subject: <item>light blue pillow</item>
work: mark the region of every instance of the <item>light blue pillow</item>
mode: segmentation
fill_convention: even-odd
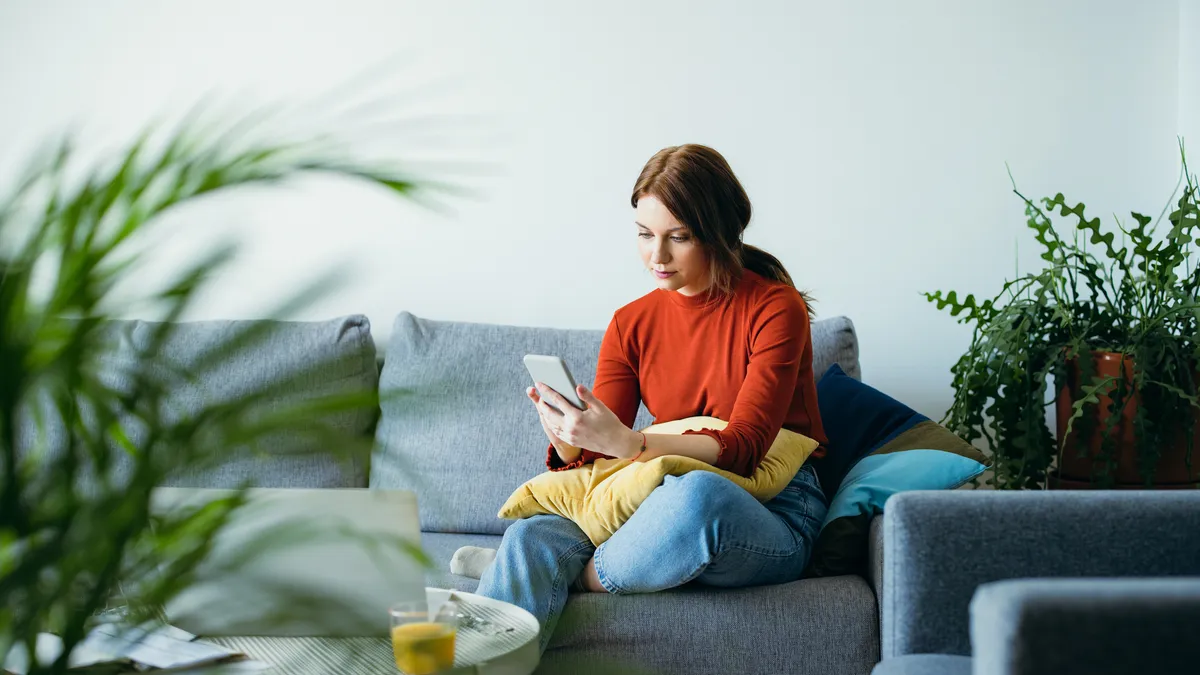
[[[942,450],[916,449],[902,452],[871,455],[860,460],[847,474],[830,504],[825,524],[829,524],[840,518],[864,515],[870,517],[882,513],[884,504],[891,495],[908,490],[933,490],[957,488],[981,474],[988,467],[974,459]]]
[[[954,489],[980,475],[987,467],[977,449],[964,455],[951,451],[918,447],[901,451],[885,452],[868,455],[860,460],[848,471],[832,499],[806,576],[833,576],[865,573],[867,546],[871,519],[882,512],[889,497],[901,491]],[[929,421],[920,423],[911,430],[917,436],[946,436],[950,433],[938,424]],[[964,442],[954,436],[954,441],[965,446]],[[910,433],[906,432],[896,439],[902,439]]]

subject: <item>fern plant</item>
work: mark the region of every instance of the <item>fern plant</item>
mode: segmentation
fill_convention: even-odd
[[[147,348],[128,374],[134,386],[120,391],[104,378],[105,328],[119,303],[113,288],[132,279],[143,256],[135,246],[165,211],[182,208],[197,198],[239,186],[271,184],[314,172],[358,179],[408,198],[424,194],[434,184],[407,175],[396,165],[355,161],[335,140],[317,135],[293,140],[265,140],[263,130],[277,128],[277,118],[256,114],[223,122],[195,113],[173,128],[153,127],[121,155],[81,173],[76,151],[68,139],[36,158],[0,202],[0,661],[14,648],[32,656],[39,632],[59,635],[64,647],[53,663],[33,663],[30,674],[65,673],[72,652],[113,601],[120,602],[130,623],[140,623],[185,587],[223,525],[245,501],[244,490],[200,508],[160,518],[151,514],[151,492],[169,476],[218,464],[235,449],[284,431],[300,439],[320,433],[323,447],[349,449],[370,441],[343,437],[312,423],[328,413],[378,405],[374,392],[311,398],[291,408],[252,417],[242,413],[285,388],[304,373],[291,373],[235,400],[215,403],[181,420],[163,414],[172,385],[236,358],[265,337],[269,323],[254,323],[203,358],[193,372],[178,372],[156,356],[199,291],[233,254],[228,246],[199,257],[163,289],[133,300],[140,309],[150,308],[158,322]],[[282,318],[313,300],[331,279],[317,279],[266,318]],[[54,425],[67,431],[56,444],[43,432]],[[118,478],[111,470],[120,460],[128,469]]]
[[[1119,432],[1136,396],[1133,425],[1138,472],[1147,485],[1152,483],[1164,448],[1182,438],[1190,471],[1197,411],[1197,366],[1200,362],[1200,213],[1196,178],[1189,173],[1181,139],[1182,180],[1175,190],[1179,198],[1156,219],[1134,212],[1131,223],[1117,222],[1120,235],[1102,228],[1100,218],[1088,218],[1082,202],[1071,206],[1061,193],[1034,203],[1013,186],[1014,193],[1025,203],[1026,223],[1042,251],[1043,268],[1007,281],[996,296],[981,300],[954,291],[926,293],[926,298],[973,328],[971,345],[952,368],[954,400],[942,423],[968,441],[983,440],[994,459],[994,476],[987,482],[998,488],[1043,488],[1067,452],[1093,461],[1092,481],[1102,487],[1114,486]],[[1061,438],[1056,438],[1045,422],[1048,397],[1070,413]],[[1098,376],[1094,358],[1109,352],[1123,364],[1115,374]],[[1099,457],[1092,455],[1088,444],[1098,430],[1101,434]],[[1066,235],[1060,234],[1051,217],[1070,218]],[[1046,389],[1054,383],[1053,398]]]

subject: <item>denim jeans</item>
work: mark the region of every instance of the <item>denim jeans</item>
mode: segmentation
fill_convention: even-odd
[[[612,594],[657,592],[691,582],[716,587],[739,587],[784,583],[801,578],[826,513],[826,503],[814,468],[805,465],[778,496],[762,504],[745,490],[717,473],[696,470],[680,476],[667,476],[618,531],[596,549],[573,521],[555,515],[541,515],[519,520],[507,528],[493,563],[483,573],[476,593],[517,605],[531,612],[541,624],[540,647],[544,652],[566,602],[569,589],[593,554],[600,583]]]

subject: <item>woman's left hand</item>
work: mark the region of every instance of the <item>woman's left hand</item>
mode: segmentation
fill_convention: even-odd
[[[637,456],[641,446],[641,436],[623,424],[609,408],[582,385],[576,386],[576,393],[587,406],[587,410],[580,410],[551,388],[539,382],[536,387],[540,396],[539,406],[544,406],[542,413],[556,436],[571,445],[613,457],[627,459]],[[559,412],[547,406],[547,401],[557,408]]]

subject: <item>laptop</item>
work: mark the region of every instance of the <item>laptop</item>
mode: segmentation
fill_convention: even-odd
[[[205,561],[196,569],[193,583],[164,607],[168,623],[200,636],[324,636],[331,637],[386,636],[389,632],[388,606],[400,601],[425,600],[424,568],[406,547],[420,547],[420,527],[415,493],[401,490],[250,488],[246,505],[235,512],[221,531]],[[157,488],[152,496],[151,509],[158,516],[179,508],[192,507],[235,494],[233,490],[197,488]]]

